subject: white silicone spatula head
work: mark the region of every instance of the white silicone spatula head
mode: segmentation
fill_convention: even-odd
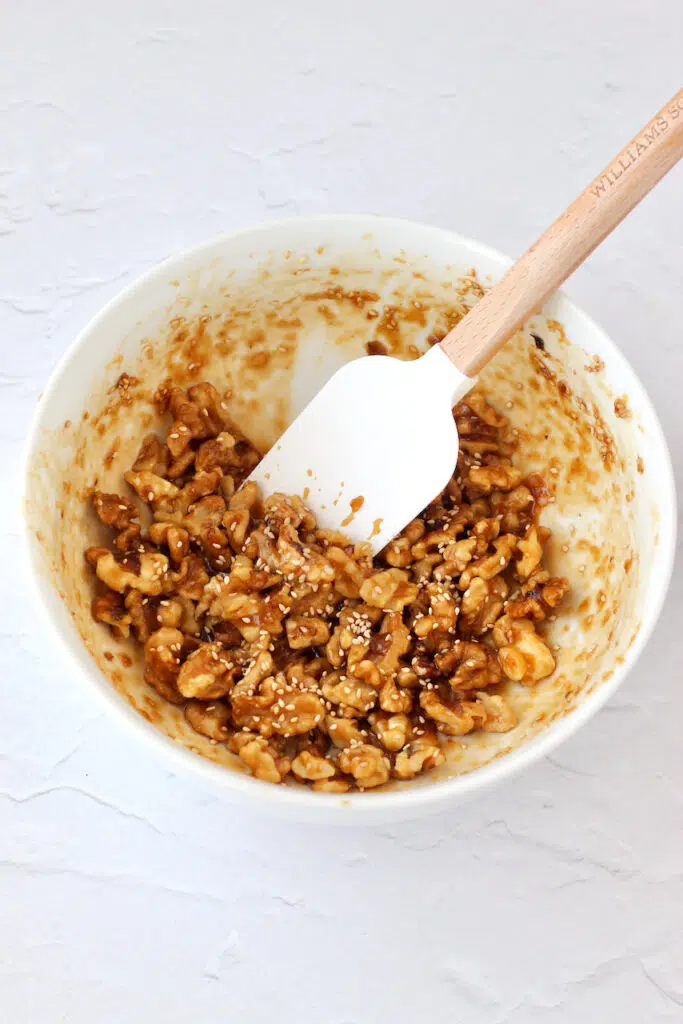
[[[437,346],[415,362],[402,362],[384,357],[364,357],[340,369],[296,419],[251,475],[267,494],[276,491],[302,495],[322,526],[343,531],[355,541],[369,540],[376,553],[443,489],[455,468],[459,441],[450,409],[473,385],[473,377],[504,344],[683,155],[683,92],[682,88]]]
[[[474,383],[457,369],[439,345],[417,361],[405,362],[386,357],[368,356],[352,362],[339,369],[303,411],[251,474],[266,494],[278,491],[302,496],[322,526],[341,530],[355,540],[369,540],[375,552],[382,548],[443,489],[454,469],[458,452],[458,437],[451,409]]]

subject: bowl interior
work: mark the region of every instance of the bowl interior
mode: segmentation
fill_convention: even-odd
[[[414,359],[455,310],[463,311],[505,269],[506,261],[480,245],[426,226],[361,216],[296,220],[221,238],[157,267],[115,300],[89,325],[57,370],[41,402],[29,454],[26,495],[26,517],[31,558],[48,612],[82,669],[132,720],[182,745],[177,747],[219,765],[224,778],[250,790],[269,788],[242,775],[233,755],[195,733],[181,714],[141,680],[139,648],[117,640],[90,618],[91,580],[83,559],[83,548],[105,540],[86,499],[92,486],[125,493],[122,475],[133,460],[142,436],[160,425],[150,397],[161,380],[170,376],[183,386],[205,378],[233,393],[231,413],[256,444],[266,450],[337,366],[366,352],[367,342],[378,341],[395,356]],[[508,734],[477,734],[451,741],[447,763],[440,771],[382,792],[339,799],[298,790],[297,800],[336,802],[347,807],[381,799],[410,800],[409,794],[450,778],[449,787],[465,789],[469,773],[493,772],[502,754],[510,768],[523,746],[527,756],[542,735],[560,735],[577,707],[587,713],[623,674],[655,619],[666,586],[673,535],[673,502],[667,453],[655,415],[634,374],[599,328],[559,294],[511,341],[482,374],[478,385],[519,434],[518,462],[524,470],[544,473],[551,499],[541,520],[554,531],[549,549],[550,569],[570,578],[570,597],[548,633],[559,665],[554,676],[530,689],[510,682],[508,695],[520,724]]]

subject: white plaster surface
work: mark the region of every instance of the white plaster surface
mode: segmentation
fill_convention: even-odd
[[[409,825],[351,830],[299,826],[237,810],[189,776],[175,774],[102,712],[34,622],[14,513],[2,508],[0,618],[0,1019],[8,1024],[217,1024],[224,1021],[332,1024],[445,1021],[457,1024],[632,1024],[683,1021],[683,590],[680,560],[662,620],[639,667],[603,712],[553,757],[489,795],[438,818]],[[31,412],[56,360],[76,333],[107,299],[156,260],[222,230],[296,212],[362,210],[406,216],[454,228],[515,255],[682,82],[683,8],[679,0],[461,3],[450,0],[227,2],[5,0],[0,26],[0,452],[8,505]],[[670,442],[679,480],[683,471],[681,300],[683,296],[683,167],[671,174],[574,278],[567,290],[616,337],[651,392]]]

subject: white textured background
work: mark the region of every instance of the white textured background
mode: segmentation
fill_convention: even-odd
[[[2,511],[0,647],[0,1018],[8,1024],[196,1024],[452,1022],[456,1024],[647,1024],[683,1020],[683,655],[683,586],[677,577],[658,630],[637,670],[608,707],[556,755],[499,791],[435,820],[398,827],[352,831],[300,827],[239,812],[186,776],[176,777],[104,715],[35,625],[25,589],[16,520]],[[356,210],[384,212],[435,222],[518,254],[674,90],[683,76],[683,6],[679,0],[573,0],[460,3],[455,0],[216,2],[4,0],[0,17],[0,446],[4,487],[16,474],[29,417],[54,363],[75,334],[106,300],[153,262],[221,230],[295,212]],[[644,380],[658,408],[682,479],[683,168],[668,178],[574,278],[568,289],[616,338]]]

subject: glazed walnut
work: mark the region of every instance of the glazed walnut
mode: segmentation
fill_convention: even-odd
[[[218,743],[222,743],[230,738],[230,709],[227,704],[219,702],[207,702],[196,700],[189,700],[185,706],[184,712],[187,720],[194,729],[199,733]]]
[[[441,494],[374,559],[368,544],[351,544],[342,533],[320,528],[302,498],[278,493],[264,496],[248,477],[260,456],[229,417],[227,401],[207,382],[185,390],[166,381],[154,395],[158,410],[170,420],[166,436],[146,435],[126,479],[129,496],[94,491],[93,510],[112,536],[110,546],[88,548],[85,557],[94,574],[93,617],[120,639],[142,645],[145,681],[169,702],[182,706],[187,724],[212,744],[225,744],[257,779],[273,783],[289,780],[322,793],[337,794],[408,780],[445,764],[447,738],[482,732],[507,732],[515,728],[514,684],[532,686],[552,673],[556,663],[542,633],[546,620],[555,618],[567,589],[567,580],[549,573],[543,559],[549,533],[537,521],[538,479],[525,479],[511,460],[505,419],[475,390],[454,411],[462,444],[455,473]]]
[[[514,619],[504,615],[495,625],[493,631],[493,640],[498,649],[498,656],[502,669],[510,679],[525,683],[534,683],[550,675],[555,670],[555,660],[550,650],[537,633],[533,622],[527,618]]]
[[[329,779],[336,774],[336,769],[333,763],[327,759],[303,750],[292,762],[292,771],[299,780],[315,782]]]
[[[423,772],[439,766],[444,762],[445,757],[435,732],[431,737],[424,736],[409,743],[396,755],[394,767],[394,776],[399,779],[410,779]]]
[[[373,788],[382,785],[388,781],[390,773],[390,763],[388,757],[377,747],[366,744],[361,744],[344,750],[339,757],[339,765],[343,772],[353,776],[358,787],[362,789]]]
[[[178,688],[184,697],[200,700],[212,700],[224,696],[229,692],[233,682],[235,665],[230,661],[229,656],[220,643],[214,642],[203,644],[191,653],[180,669],[177,681]]]

